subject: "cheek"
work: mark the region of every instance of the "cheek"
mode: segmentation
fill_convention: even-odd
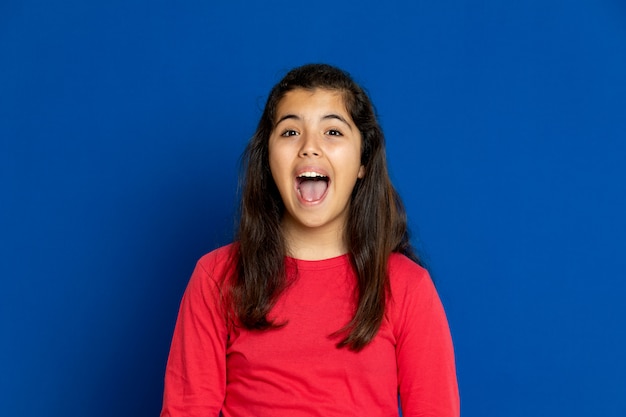
[[[352,157],[351,158],[351,164],[354,168],[357,173],[358,178],[362,178],[365,172],[364,167],[362,164],[362,158],[360,146],[358,146],[353,149],[351,153]]]
[[[280,164],[281,159],[277,153],[276,148],[270,143],[268,147],[268,156],[270,171],[271,171],[273,176],[274,176]]]
[[[272,177],[275,183],[280,189],[288,180],[289,173],[289,169],[285,161],[287,160],[285,156],[270,147],[269,154],[269,166]]]

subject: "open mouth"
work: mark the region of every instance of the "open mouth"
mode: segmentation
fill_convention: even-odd
[[[308,202],[313,202],[321,200],[324,196],[328,188],[329,179],[328,177],[316,172],[304,172],[296,178],[297,191],[298,190],[302,199]]]

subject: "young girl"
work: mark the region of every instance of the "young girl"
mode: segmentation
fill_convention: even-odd
[[[306,65],[290,71],[271,91],[257,129],[246,150],[240,221],[236,242],[207,254],[199,260],[182,301],[167,366],[162,417],[303,416],[398,416],[398,394],[403,416],[459,416],[459,402],[452,343],[444,311],[428,273],[421,266],[410,245],[404,208],[388,176],[383,136],[368,96],[344,71],[327,65]]]

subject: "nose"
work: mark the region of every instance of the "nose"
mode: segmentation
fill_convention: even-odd
[[[302,145],[298,154],[302,157],[318,157],[322,154],[318,138],[313,134],[302,134]]]

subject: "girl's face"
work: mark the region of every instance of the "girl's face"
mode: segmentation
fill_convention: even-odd
[[[341,236],[346,221],[351,193],[358,178],[362,178],[365,172],[361,162],[361,135],[347,110],[341,92],[323,89],[308,90],[296,89],[286,93],[277,106],[275,126],[269,140],[269,160],[271,172],[286,209],[282,227],[290,234],[298,233],[325,232]]]

